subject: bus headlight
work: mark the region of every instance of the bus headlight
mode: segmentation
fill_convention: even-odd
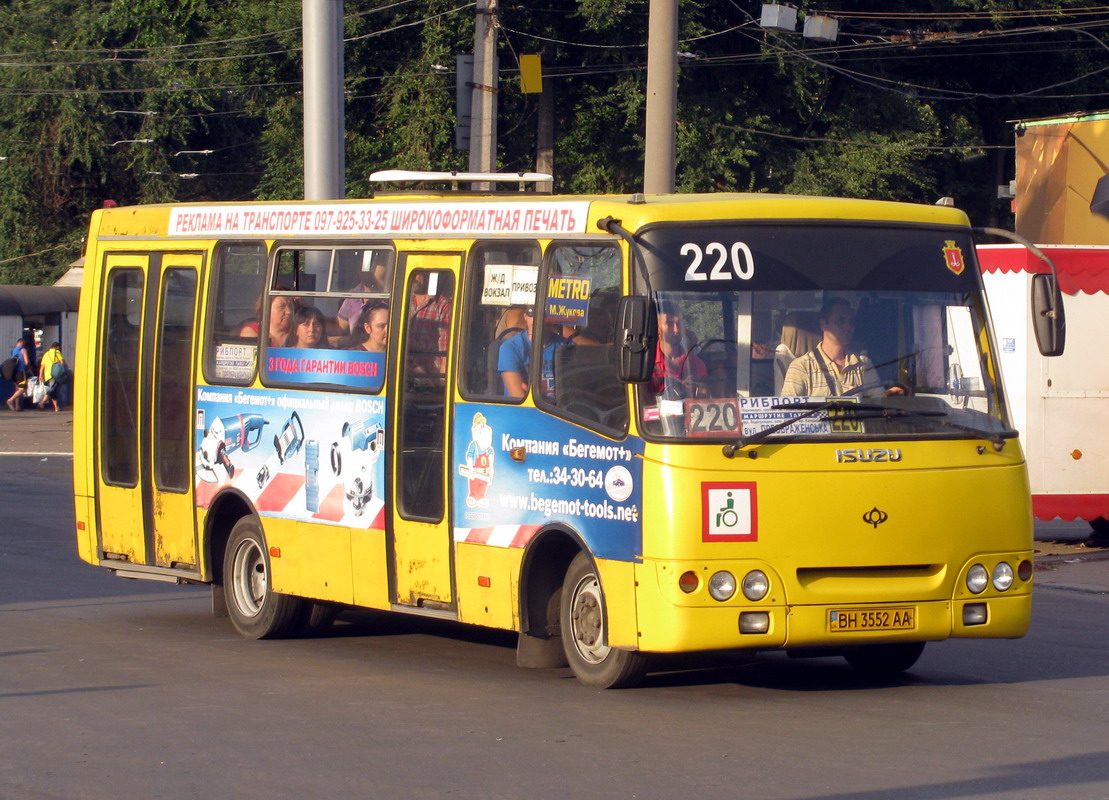
[[[711,576],[708,583],[708,589],[709,593],[715,600],[723,602],[729,600],[734,594],[736,590],[736,581],[733,575],[727,571],[718,571]]]
[[[769,580],[765,573],[760,570],[753,570],[745,575],[742,585],[742,590],[745,597],[751,601],[758,601],[764,598],[769,590]]]
[[[1014,577],[1014,572],[1011,566],[1006,562],[1001,562],[995,566],[992,575],[992,583],[995,589],[1001,592],[1008,590],[1013,583]]]
[[[980,564],[974,564],[968,571],[966,579],[967,587],[972,594],[979,594],[984,591],[989,581],[989,574],[985,568]]]

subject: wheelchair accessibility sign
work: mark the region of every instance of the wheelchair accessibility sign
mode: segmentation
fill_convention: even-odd
[[[757,495],[755,482],[712,482],[701,484],[703,517],[702,540],[706,542],[715,541],[757,541]]]

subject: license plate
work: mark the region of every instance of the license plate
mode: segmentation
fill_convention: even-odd
[[[909,630],[915,628],[915,607],[891,607],[893,608],[849,609],[833,609],[828,612],[828,624],[830,632]]]

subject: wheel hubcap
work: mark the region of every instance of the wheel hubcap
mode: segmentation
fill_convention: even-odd
[[[237,607],[245,615],[251,617],[256,616],[260,611],[264,602],[268,585],[268,578],[264,555],[258,543],[251,538],[240,544],[235,554],[233,563],[232,590]]]
[[[599,584],[595,575],[587,575],[575,587],[571,608],[571,623],[574,643],[578,652],[585,661],[595,664],[602,662],[608,656],[609,648],[603,644],[604,638],[603,608]]]

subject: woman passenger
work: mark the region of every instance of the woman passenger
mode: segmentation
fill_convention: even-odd
[[[389,310],[387,304],[381,301],[373,301],[365,303],[355,323],[355,332],[362,335],[362,341],[350,349],[381,353],[386,352],[389,316]]]
[[[317,307],[304,305],[299,307],[293,317],[291,329],[286,346],[297,348],[313,348],[320,349],[329,347],[324,332],[327,325],[322,313]]]
[[[296,298],[288,296],[272,296],[271,301],[269,319],[269,346],[274,347],[284,346],[290,335],[293,317],[298,305]],[[262,298],[260,296],[256,309],[256,315],[255,319],[244,324],[239,332],[241,337],[257,337],[259,334]]]

